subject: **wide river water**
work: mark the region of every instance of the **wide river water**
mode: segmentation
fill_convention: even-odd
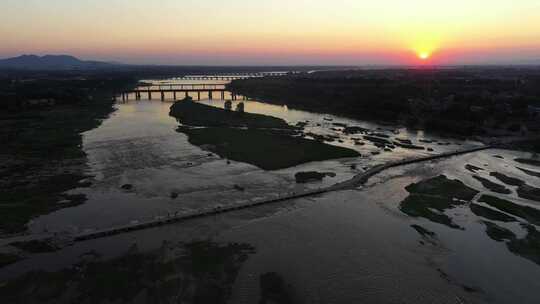
[[[13,278],[32,270],[57,271],[80,262],[88,252],[98,252],[101,260],[122,257],[134,243],[144,252],[170,252],[196,240],[207,240],[220,244],[238,243],[251,245],[254,249],[239,266],[231,287],[230,303],[257,303],[261,297],[260,274],[272,272],[283,278],[289,292],[297,303],[537,303],[540,298],[540,266],[532,261],[512,253],[503,242],[497,242],[487,235],[481,220],[463,206],[446,212],[464,229],[452,229],[423,218],[412,218],[401,212],[398,205],[407,197],[406,185],[442,174],[488,194],[492,194],[463,166],[470,164],[483,168],[489,178],[489,171],[503,172],[526,181],[529,185],[540,187],[540,180],[516,169],[515,157],[531,157],[527,153],[489,150],[440,161],[416,164],[389,170],[371,179],[368,184],[357,189],[337,192],[279,203],[73,245],[56,252],[33,255],[0,271],[0,280]],[[33,234],[44,231],[77,232],[109,227],[204,207],[223,205],[284,194],[306,188],[318,188],[348,179],[372,166],[388,161],[456,150],[474,146],[479,143],[438,137],[400,127],[382,125],[330,115],[306,112],[256,101],[244,101],[246,112],[259,113],[282,118],[290,124],[307,123],[304,132],[334,137],[329,143],[354,149],[361,153],[361,157],[316,162],[276,171],[266,171],[242,162],[230,162],[189,143],[186,135],[176,131],[179,123],[168,114],[172,101],[138,100],[117,103],[115,112],[95,129],[84,133],[83,147],[88,157],[88,173],[93,176],[91,187],[71,190],[86,195],[88,199],[84,204],[39,217],[29,225]],[[368,141],[363,145],[354,144],[360,136],[343,134],[343,125],[362,127],[394,139],[408,140],[433,151],[398,148],[385,152]],[[294,177],[295,172],[311,170],[336,173],[320,182],[297,184]],[[417,223],[437,234],[436,239],[427,240],[410,227]],[[513,191],[506,197],[520,204],[538,208],[540,203],[522,198]],[[525,233],[521,225],[511,223],[504,226],[522,237]],[[201,100],[211,106],[223,107],[224,100]],[[126,184],[132,185],[131,190],[121,189]],[[241,186],[245,191],[236,190],[235,185]],[[143,298],[148,294],[136,295]]]

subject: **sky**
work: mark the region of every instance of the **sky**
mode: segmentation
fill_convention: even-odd
[[[0,0],[0,58],[28,54],[71,54],[82,58],[140,64],[217,65],[363,65],[426,64],[509,64],[540,63],[540,0],[322,0],[64,0]]]

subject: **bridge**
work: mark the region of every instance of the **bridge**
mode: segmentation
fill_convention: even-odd
[[[142,84],[133,89],[125,91],[114,96],[117,101],[119,97],[123,101],[129,100],[131,96],[136,100],[140,100],[144,94],[150,101],[155,96],[159,96],[161,101],[168,99],[176,100],[180,96],[187,97],[189,96],[197,100],[201,100],[204,95],[211,100],[218,96],[223,100],[228,95],[229,99],[236,100],[240,98],[244,100],[249,100],[244,96],[239,96],[231,92],[226,89],[226,84],[198,83],[180,84],[182,83],[164,83],[146,84]],[[233,80],[242,79],[266,77],[277,77],[286,75],[292,72],[258,72],[256,73],[238,73],[226,74],[204,75],[187,75],[173,79],[176,80],[183,80],[206,81],[210,80],[217,81],[226,81],[227,83]]]
[[[274,77],[287,75],[290,72],[260,72],[258,73],[236,73],[224,75],[187,75],[176,79],[185,80],[229,80],[229,81],[233,80],[264,77],[270,76],[268,77]]]
[[[162,102],[168,98],[172,98],[172,100],[189,96],[197,100],[202,100],[200,99],[206,95],[211,100],[215,97],[219,96],[222,100],[228,97],[233,100],[242,99],[247,101],[247,97],[237,95],[227,90],[225,84],[207,84],[203,83],[189,84],[165,83],[158,84],[153,84],[141,85],[134,89],[122,92],[119,96],[124,101],[129,100],[131,95],[136,100],[140,100],[144,94],[149,100],[152,100],[153,96],[159,96]]]

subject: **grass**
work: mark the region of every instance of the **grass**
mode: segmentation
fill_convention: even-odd
[[[171,106],[170,115],[176,118],[183,124],[191,126],[220,127],[238,127],[261,128],[294,129],[282,119],[265,115],[242,112],[231,111],[195,102],[190,98],[185,99],[175,103]]]
[[[527,231],[527,233],[524,238],[519,239],[513,232],[496,224],[485,221],[483,222],[486,226],[486,234],[492,239],[499,242],[505,242],[508,250],[517,255],[527,259],[539,265],[540,265],[540,233],[535,226],[526,224],[521,226]]]
[[[423,237],[433,237],[437,235],[433,232],[419,225],[414,224],[410,226],[415,230]]]
[[[540,210],[527,206],[519,205],[509,201],[492,196],[488,195],[482,195],[478,201],[485,203],[504,212],[508,213],[526,220],[531,224],[540,225]]]
[[[513,160],[515,161],[524,164],[535,166],[540,166],[540,161],[539,159],[521,158],[517,158]]]
[[[517,167],[517,168],[526,174],[530,176],[537,177],[539,177],[540,179],[540,172],[532,171],[533,170],[528,170],[523,168]]]
[[[412,184],[406,187],[406,190],[410,193],[428,195],[434,195],[449,198],[455,198],[467,201],[472,200],[478,191],[467,186],[458,180],[449,180],[445,175],[440,175],[440,176]]]
[[[17,255],[12,254],[0,253],[0,268],[16,262],[20,260],[22,258]]]
[[[490,220],[504,222],[513,222],[517,220],[513,217],[490,208],[485,207],[477,204],[471,203],[469,206],[472,212],[477,216],[485,218]]]
[[[277,273],[272,272],[262,274],[259,278],[261,298],[259,303],[270,303],[289,304],[296,303],[294,302],[291,290],[291,286],[286,284],[283,278]]]
[[[61,105],[48,109],[35,110],[14,114],[4,119],[0,118],[0,138],[6,139],[0,154],[2,161],[0,168],[0,200],[0,231],[7,234],[20,232],[26,229],[26,223],[31,219],[42,214],[46,214],[62,208],[78,205],[86,201],[84,196],[71,196],[64,194],[65,191],[88,185],[80,183],[85,177],[86,156],[81,147],[82,141],[81,132],[95,128],[101,123],[101,119],[106,117],[113,111],[112,102],[109,98],[98,94],[92,102],[84,102],[68,105]],[[57,204],[57,202],[66,199],[71,201],[65,204]]]
[[[520,179],[514,178],[497,172],[493,172],[489,175],[493,176],[502,182],[508,185],[513,186],[518,186],[517,191],[518,196],[527,199],[536,201],[540,201],[540,189],[529,185]],[[501,186],[496,186],[499,187]]]
[[[470,164],[466,164],[465,169],[466,169],[471,172],[474,173],[476,173],[478,171],[482,171],[483,169],[476,166]]]
[[[492,172],[491,171],[490,176],[496,177],[495,178],[509,186],[520,186],[524,184],[525,182],[517,178],[510,177],[504,174],[497,172]]]
[[[33,241],[23,242],[18,242],[10,244],[15,247],[23,250],[30,253],[42,253],[53,252],[58,250],[58,248],[45,241],[31,240]]]
[[[192,128],[184,126],[179,127],[178,131],[186,134],[190,143],[217,154],[222,157],[236,161],[249,163],[265,170],[276,170],[291,167],[308,162],[360,156],[358,152],[352,150],[294,136],[296,135],[295,127],[290,126],[282,119],[264,115],[231,111],[193,102],[189,97],[171,106],[170,115],[177,118],[182,124],[194,127],[206,127],[204,128]]]
[[[460,229],[461,227],[453,222],[450,217],[443,213],[445,210],[453,208],[455,206],[454,202],[450,199],[442,197],[411,194],[405,200],[401,202],[400,210],[411,217],[422,217],[436,223],[442,224],[451,228]]]
[[[510,251],[515,253],[534,262],[540,266],[540,233],[534,226],[530,225],[525,225],[525,229],[527,230],[527,235],[522,239],[512,239],[507,245]]]
[[[360,156],[358,152],[352,150],[298,137],[291,136],[289,132],[285,132],[273,130],[247,129],[221,128],[214,127],[206,128],[192,128],[180,127],[178,131],[187,134],[191,144],[196,145],[230,160],[249,163],[265,170],[276,170],[291,167],[308,162]]]
[[[540,189],[526,184],[522,184],[517,190],[518,196],[527,199],[536,201],[540,201]]]
[[[473,178],[479,181],[483,186],[484,187],[490,190],[490,191],[502,194],[508,194],[513,193],[508,189],[504,186],[493,182],[485,178],[478,176],[474,175]]]
[[[474,198],[478,191],[468,187],[461,182],[456,180],[450,180],[445,175],[440,176],[409,185],[405,188],[410,194],[400,205],[400,210],[407,215],[414,217],[420,217],[425,218],[433,222],[445,225],[451,228],[457,229],[461,229],[448,215],[444,214],[444,211],[455,208],[457,206],[463,205]]]
[[[515,239],[516,235],[511,231],[505,228],[499,226],[491,222],[486,221],[482,222],[486,225],[486,232],[489,237],[494,240],[500,242],[502,242],[506,240],[510,241]]]
[[[307,183],[313,181],[320,181],[324,179],[325,177],[330,176],[332,177],[336,175],[335,174],[330,172],[323,172],[310,171],[306,172],[299,172],[295,174],[295,179],[297,183]]]
[[[231,243],[222,245],[205,241],[180,245],[166,244],[160,249],[149,252],[139,252],[136,246],[132,246],[125,254],[111,260],[102,260],[98,257],[80,262],[76,266],[53,272],[35,271],[7,281],[0,285],[0,303],[112,303],[130,303],[134,302],[155,303],[226,303],[232,293],[232,286],[241,266],[255,250],[248,244]]]

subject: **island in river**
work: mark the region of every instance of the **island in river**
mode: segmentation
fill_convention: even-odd
[[[183,125],[177,130],[188,135],[190,143],[217,154],[222,157],[236,161],[245,162],[267,170],[276,170],[290,167],[309,162],[360,156],[357,151],[350,149],[331,145],[318,141],[302,138],[298,129],[289,125],[281,119],[265,115],[231,111],[194,102],[189,97],[172,105],[170,115],[177,118]]]

